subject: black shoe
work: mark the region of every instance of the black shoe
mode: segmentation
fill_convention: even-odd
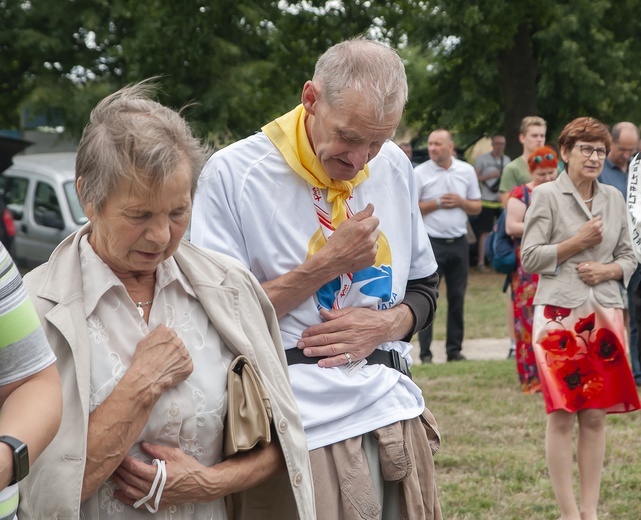
[[[511,347],[510,348],[507,357],[507,359],[510,359],[515,357],[515,348]]]
[[[423,364],[431,364],[432,362],[432,357],[431,355],[427,355],[425,356],[421,356],[422,365]]]
[[[466,357],[459,352],[452,354],[447,356],[447,360],[448,362],[453,361],[462,361],[467,359]]]

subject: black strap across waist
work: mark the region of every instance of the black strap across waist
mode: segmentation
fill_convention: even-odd
[[[397,350],[392,350],[388,351],[377,349],[365,359],[371,364],[381,364],[394,369],[411,378],[408,362],[406,361]],[[323,357],[309,357],[304,355],[302,350],[298,348],[292,348],[285,351],[288,365],[299,364],[315,364]]]
[[[442,238],[434,237],[430,236],[429,238],[431,242],[432,241],[440,243],[446,243],[448,244],[453,243],[466,238],[466,234],[461,236],[452,238]]]

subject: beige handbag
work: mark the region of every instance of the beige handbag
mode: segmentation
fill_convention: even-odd
[[[271,440],[271,434],[272,410],[270,400],[258,374],[252,366],[246,356],[240,355],[232,361],[228,371],[227,391],[228,395],[228,407],[225,427],[224,448],[224,456],[228,457],[238,452],[251,450],[258,445],[263,447],[269,444]]]

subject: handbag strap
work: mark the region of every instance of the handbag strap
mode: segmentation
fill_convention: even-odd
[[[142,505],[145,505],[146,509],[151,513],[156,513],[158,510],[163,490],[166,483],[167,476],[166,469],[166,465],[164,460],[157,459],[153,459],[153,465],[157,466],[157,471],[149,492],[146,496],[134,503],[133,507],[137,509]],[[153,503],[153,506],[147,502],[154,497],[154,493],[156,496]]]
[[[523,201],[526,206],[526,212],[529,207],[531,201],[530,194],[529,190],[526,184],[522,184],[521,187],[523,191]],[[506,275],[503,287],[502,292],[506,293],[508,288],[510,285],[512,277],[512,272]],[[513,240],[514,248],[515,253],[522,240],[522,236],[518,238]]]

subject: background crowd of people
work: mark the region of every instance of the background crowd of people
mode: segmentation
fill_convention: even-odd
[[[0,433],[0,502],[10,519],[19,507],[20,518],[305,519],[442,519],[434,460],[442,436],[421,389],[411,377],[411,339],[418,334],[423,364],[432,362],[432,326],[441,278],[447,283],[447,362],[464,362],[464,304],[470,264],[469,219],[475,217],[480,271],[487,268],[483,240],[504,210],[507,234],[513,237],[517,263],[509,278],[511,297],[508,309],[520,386],[524,393],[541,393],[547,414],[546,455],[551,483],[564,520],[596,520],[604,457],[606,415],[641,409],[627,347],[632,342],[634,277],[640,274],[630,237],[626,204],[628,164],[639,142],[639,129],[627,122],[609,128],[593,118],[581,117],[564,126],[556,149],[545,145],[546,121],[534,116],[523,118],[519,137],[524,153],[512,161],[504,155],[505,137],[493,136],[490,150],[472,165],[455,156],[453,133],[440,127],[428,136],[429,161],[413,165],[410,147],[392,143],[409,94],[404,66],[397,52],[382,44],[358,38],[334,45],[319,58],[312,78],[302,85],[300,105],[265,125],[260,132],[211,154],[179,113],[152,100],[153,81],[128,86],[108,96],[95,107],[80,142],[76,165],[76,189],[89,222],[60,243],[47,263],[26,274],[24,285],[8,254],[0,247],[0,309],[3,328]],[[228,370],[237,355],[244,355],[264,384],[272,413],[272,442],[227,456],[223,444],[228,408]],[[574,497],[572,431],[578,421],[579,501]],[[190,241],[182,240],[191,224]]]
[[[558,139],[561,162],[553,142],[545,147],[546,122],[538,117],[525,117],[522,122],[519,136],[524,153],[512,162],[504,156],[505,137],[492,136],[491,150],[475,159],[476,178],[469,165],[451,157],[452,135],[443,129],[431,133],[428,141],[429,161],[414,168],[421,190],[419,203],[440,269],[448,284],[447,361],[465,360],[461,353],[464,293],[469,269],[460,264],[468,258],[466,216],[481,215],[468,223],[478,242],[478,270],[486,270],[485,239],[493,229],[501,212],[505,212],[505,231],[513,240],[517,265],[508,278],[511,294],[507,315],[520,386],[526,394],[542,394],[548,416],[546,435],[546,457],[552,486],[564,520],[595,520],[605,451],[605,415],[635,411],[641,407],[636,387],[639,383],[634,297],[638,284],[639,265],[632,250],[626,203],[629,165],[639,143],[639,128],[628,122],[617,123],[611,131],[601,122],[589,117],[578,118],[565,126]],[[579,475],[579,501],[575,498],[573,488],[573,423],[578,422],[577,456]],[[429,327],[419,335],[422,362],[431,362]],[[460,241],[459,255],[449,253]]]

